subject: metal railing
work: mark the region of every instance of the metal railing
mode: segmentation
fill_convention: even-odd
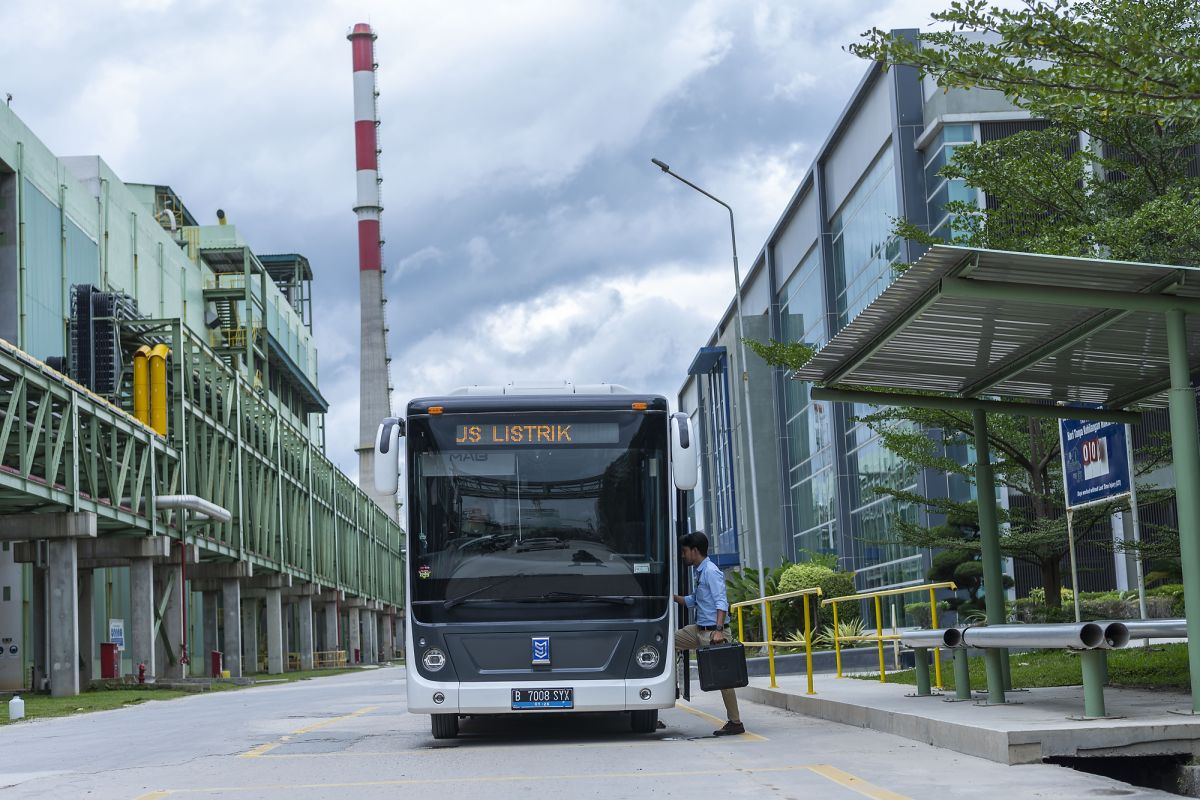
[[[731,604],[730,611],[737,610],[738,640],[744,645],[767,648],[771,688],[777,688],[774,655],[774,647],[794,647],[797,643],[793,641],[774,641],[771,618],[771,603],[803,597],[804,634],[804,646],[806,655],[807,695],[815,694],[813,685],[812,650],[812,616],[810,612],[810,597],[822,595],[822,591],[818,586],[806,589],[777,594]],[[764,626],[767,641],[755,642],[744,641],[744,608],[762,604],[765,608]]]
[[[878,652],[880,682],[886,682],[884,651],[884,641],[898,641],[900,637],[899,633],[883,634],[881,597],[909,594],[928,590],[930,601],[931,627],[937,629],[937,603],[935,593],[938,589],[957,589],[955,582],[941,582],[860,593],[822,600],[822,606],[828,605],[832,607],[836,672],[838,678],[842,678],[841,641],[876,641]],[[838,623],[838,603],[852,601],[873,600],[874,604],[876,628],[875,634],[866,634],[858,636],[841,636]],[[944,687],[942,683],[939,648],[934,648],[935,686],[940,689]]]

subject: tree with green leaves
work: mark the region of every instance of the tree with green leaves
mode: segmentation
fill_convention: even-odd
[[[857,56],[890,64],[914,64],[945,88],[979,88],[1003,91],[1015,104],[1037,111],[1039,116],[1072,124],[1084,115],[1098,119],[1139,120],[1163,124],[1200,120],[1200,30],[1195,3],[1185,0],[1027,0],[1015,9],[989,7],[986,0],[957,0],[945,11],[931,15],[941,29],[922,33],[920,46],[876,28],[863,35],[864,40],[848,47]]]
[[[1200,181],[1194,176],[1200,134],[1200,4],[1175,0],[1028,0],[1016,9],[991,8],[982,0],[962,0],[933,15],[937,30],[922,33],[918,43],[875,28],[849,47],[854,54],[890,65],[911,65],[946,90],[996,90],[1043,122],[1041,126],[997,141],[959,146],[941,173],[987,194],[987,207],[957,200],[945,206],[954,217],[949,240],[964,246],[1183,265],[1200,265]],[[1057,605],[1066,540],[1056,426],[1036,419],[989,414],[989,435],[998,483],[1026,500],[1006,515],[1000,550],[1009,556],[1039,566],[1048,601]],[[973,480],[973,469],[946,455],[946,446],[971,442],[974,432],[970,415],[909,408],[886,408],[863,418],[890,449],[918,466],[935,468]],[[943,526],[900,525],[895,534],[908,545],[968,550],[979,545]],[[813,352],[803,344],[770,342],[753,348],[770,363],[794,369]],[[947,517],[975,517],[973,507],[888,491]],[[909,220],[896,220],[896,235],[926,244],[943,241]],[[1100,506],[1076,514],[1076,532],[1081,538],[1116,506]],[[1162,462],[1167,448],[1156,445],[1142,468]],[[1170,535],[1159,541],[1169,549]]]
[[[1062,584],[1062,562],[1068,551],[1068,545],[1057,426],[1040,419],[998,414],[988,414],[988,436],[996,485],[1026,500],[1018,507],[1000,510],[1000,552],[1037,568],[1050,605],[1060,605],[1059,588]],[[974,468],[948,452],[974,440],[973,420],[969,413],[889,406],[860,418],[879,435],[884,446],[912,464],[960,476],[969,483],[974,483]],[[977,503],[928,498],[912,492],[883,488],[879,492],[923,506],[947,521],[929,528],[899,520],[892,532],[896,538],[908,546],[941,549],[974,556],[979,553]],[[1121,500],[1085,508],[1074,513],[1075,538],[1084,539],[1097,525],[1126,504]],[[1139,468],[1143,475],[1161,464],[1168,450],[1164,445],[1148,448]],[[1155,496],[1149,487],[1144,487],[1144,500]],[[962,577],[969,578],[968,566]]]

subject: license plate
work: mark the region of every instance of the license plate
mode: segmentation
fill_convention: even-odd
[[[574,708],[573,695],[573,688],[528,688],[511,690],[511,709],[516,710],[549,709],[570,709]]]

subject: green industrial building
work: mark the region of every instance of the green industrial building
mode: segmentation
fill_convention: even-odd
[[[110,641],[119,645],[119,675],[169,679],[212,672],[211,653],[219,650],[230,675],[393,656],[402,597],[402,531],[389,514],[336,467],[324,453],[324,411],[312,332],[311,266],[301,254],[255,254],[233,224],[200,225],[169,185],[125,184],[98,156],[57,158],[9,108],[0,107],[0,645],[0,690],[41,689],[68,695],[114,669]],[[149,354],[150,371],[139,373],[139,360]]]

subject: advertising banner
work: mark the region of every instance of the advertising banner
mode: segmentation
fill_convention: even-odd
[[[1060,440],[1062,453],[1066,506],[1071,509],[1099,503],[1129,494],[1131,490],[1127,439],[1124,425],[1119,423],[1073,420],[1060,420]]]
[[[108,641],[117,644],[119,651],[125,651],[125,642],[124,619],[109,619],[109,634]]]

